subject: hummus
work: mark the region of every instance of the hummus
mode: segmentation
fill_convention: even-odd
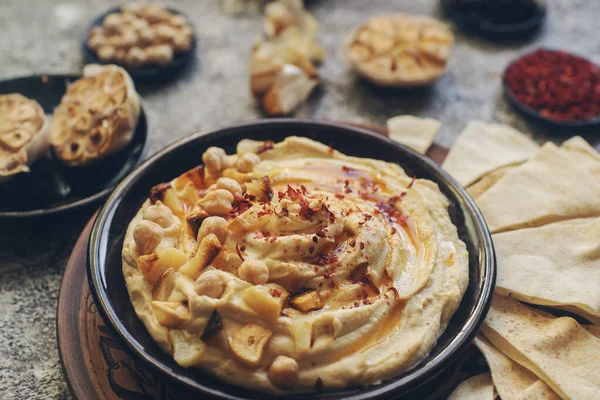
[[[236,385],[271,393],[310,392],[377,383],[406,371],[428,354],[459,304],[468,284],[468,253],[447,213],[448,201],[433,182],[408,176],[398,165],[366,158],[349,157],[317,142],[304,138],[290,137],[280,143],[241,140],[234,155],[226,155],[222,148],[209,148],[203,156],[204,164],[152,189],[149,198],[129,225],[123,248],[123,272],[133,306],[154,340],[182,366],[197,368]]]

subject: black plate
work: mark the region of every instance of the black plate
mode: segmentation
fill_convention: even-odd
[[[99,213],[92,230],[88,252],[88,279],[95,303],[107,323],[136,355],[169,378],[202,394],[203,398],[207,396],[223,399],[260,399],[273,398],[264,394],[234,387],[198,370],[182,368],[154,342],[135,313],[129,298],[122,272],[121,250],[125,233],[129,223],[147,198],[149,189],[157,183],[168,181],[198,164],[201,154],[210,146],[220,146],[232,154],[238,141],[245,138],[280,141],[291,135],[305,136],[331,145],[336,149],[350,155],[374,158],[398,163],[411,175],[436,181],[450,201],[449,213],[469,251],[470,281],[461,305],[429,355],[410,371],[380,385],[326,393],[288,396],[294,399],[348,399],[397,398],[437,376],[461,356],[474,337],[486,314],[491,302],[496,274],[495,257],[490,235],[481,215],[465,190],[430,160],[405,147],[385,138],[361,129],[330,123],[288,119],[256,121],[185,138],[166,148],[145,162],[120,183]]]
[[[600,115],[591,119],[585,120],[560,120],[554,119],[541,115],[537,110],[533,109],[526,105],[517,98],[507,83],[505,77],[506,72],[512,65],[523,57],[525,57],[532,53],[528,53],[518,57],[509,64],[504,71],[502,80],[503,84],[503,92],[513,107],[527,116],[533,119],[543,123],[549,126],[553,126],[559,128],[582,128],[592,126],[600,125]]]
[[[90,26],[82,38],[81,42],[82,48],[85,58],[88,63],[110,64],[116,64],[122,66],[131,76],[136,81],[159,81],[169,79],[181,71],[194,57],[196,49],[196,35],[194,32],[191,48],[186,52],[174,54],[173,60],[169,64],[164,66],[154,65],[148,65],[137,68],[133,68],[124,64],[113,62],[105,62],[100,60],[97,56],[95,51],[87,46],[87,42],[91,29],[97,26],[102,26],[104,18],[111,13],[120,12],[121,7],[114,7],[94,19]],[[189,18],[179,11],[168,7],[166,9],[171,13],[185,16],[192,30],[195,30]]]
[[[50,214],[76,208],[93,202],[107,195],[121,179],[127,175],[141,160],[147,145],[148,124],[142,103],[138,125],[131,143],[117,152],[88,167],[76,168],[68,168],[49,151],[31,166],[31,172],[19,174],[6,183],[0,186],[0,217],[26,217]],[[81,77],[74,75],[37,75],[0,81],[0,94],[20,93],[39,102],[46,114],[50,116],[58,105],[66,90],[66,85]]]
[[[453,5],[451,0],[441,0],[442,9],[447,16],[453,20],[460,26],[467,30],[478,32],[484,35],[500,38],[515,38],[532,34],[540,28],[546,19],[547,7],[545,4],[539,6],[539,11],[530,18],[526,20],[513,23],[493,23],[482,18],[474,14],[469,14],[457,9]],[[487,0],[491,2],[495,0]]]

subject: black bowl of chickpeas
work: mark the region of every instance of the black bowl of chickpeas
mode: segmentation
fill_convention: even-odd
[[[134,80],[163,80],[173,76],[192,60],[195,53],[196,43],[195,33],[191,22],[179,11],[154,3],[133,2],[108,10],[93,21],[82,41],[82,47],[87,63],[116,64],[125,68]]]

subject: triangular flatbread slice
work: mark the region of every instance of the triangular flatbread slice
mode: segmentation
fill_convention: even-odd
[[[538,376],[560,396],[566,399],[600,399],[600,341],[588,332],[571,317],[552,318],[507,297],[496,295],[482,329],[483,334],[497,349]]]
[[[500,167],[525,161],[536,152],[539,146],[522,133],[509,126],[485,123],[480,121],[471,121],[456,140],[444,162],[441,166],[463,186],[468,186],[487,173]]]
[[[492,233],[542,225],[553,222],[569,219],[600,216],[600,183],[588,170],[551,143],[546,143],[531,159],[506,175],[490,188],[476,201],[485,218],[489,228]]]
[[[564,142],[560,148],[570,156],[577,160],[578,163],[589,171],[594,176],[598,179],[600,179],[600,154],[586,141],[582,138],[578,136],[575,136]]]
[[[571,306],[571,310],[581,309],[588,313],[600,318],[600,218],[592,218],[563,221],[539,227],[494,234],[493,239],[498,266],[496,291],[503,295],[509,295],[520,300],[535,304],[555,306]]]
[[[538,396],[537,399],[554,400],[560,400],[560,397],[549,387],[534,374],[509,358],[496,349],[481,333],[474,341],[475,344],[484,356],[491,372],[493,383],[499,395],[503,399],[518,399],[524,396],[530,396],[534,390]],[[530,387],[540,381],[533,389]]]
[[[440,122],[431,118],[422,118],[409,115],[402,115],[391,118],[387,122],[388,133],[391,139],[405,145],[422,154],[424,154],[431,145],[435,137],[441,126]]]
[[[484,373],[472,377],[459,384],[457,387],[448,398],[447,400],[494,400],[495,396],[491,377],[489,373]]]
[[[502,178],[507,174],[517,167],[517,165],[509,165],[507,166],[501,167],[486,174],[475,182],[467,187],[467,191],[471,196],[474,200],[482,196],[481,195],[494,185]]]

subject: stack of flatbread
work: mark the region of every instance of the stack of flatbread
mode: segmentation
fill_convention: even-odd
[[[521,133],[509,127],[475,121],[468,124],[451,149],[442,167],[470,192],[487,221],[495,245],[498,267],[496,294],[491,309],[475,343],[488,363],[490,373],[473,377],[459,385],[450,398],[455,399],[542,399],[600,399],[600,154],[581,137],[573,137],[560,146],[550,143],[539,146]],[[582,325],[574,318],[556,315],[568,315],[564,310],[579,316],[578,320],[590,322]],[[524,303],[545,306],[543,310]]]

